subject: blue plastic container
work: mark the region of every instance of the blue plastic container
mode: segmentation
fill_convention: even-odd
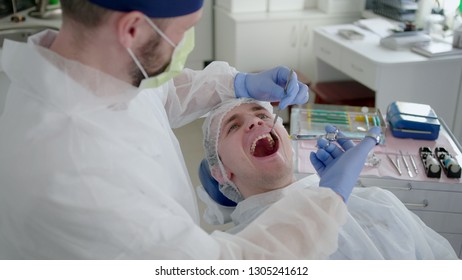
[[[394,101],[388,106],[387,113],[387,121],[389,122],[391,131],[393,136],[399,138],[408,138],[428,140],[434,140],[438,138],[440,127],[440,122],[434,110],[429,105],[425,104],[414,103],[398,101]]]

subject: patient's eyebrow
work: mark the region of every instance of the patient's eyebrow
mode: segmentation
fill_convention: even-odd
[[[226,120],[225,121],[223,125],[222,124],[222,129],[225,129],[229,123],[231,123],[236,119],[238,118],[238,114],[233,114],[231,117]]]

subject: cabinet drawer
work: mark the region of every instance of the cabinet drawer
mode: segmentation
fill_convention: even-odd
[[[410,182],[402,180],[370,179],[372,178],[362,178],[358,181],[359,187],[380,187],[391,192],[406,205],[407,208],[411,210],[432,211],[456,213],[462,213],[462,192],[437,190],[438,186],[435,184],[435,189],[419,189],[414,186],[418,182]]]
[[[459,258],[461,258],[462,256],[462,234],[446,234],[442,233],[441,235],[447,239],[454,249]]]
[[[358,2],[357,0],[319,0],[317,1],[318,5],[318,9],[324,12],[329,13],[335,13],[356,12],[360,12],[361,10],[361,6]]]
[[[413,189],[409,190],[396,188],[390,188],[384,187],[382,188],[387,189],[397,196],[410,210],[436,211],[456,213],[462,213],[462,193],[448,192],[435,191],[427,190],[417,190]]]
[[[420,217],[425,224],[434,230],[440,233],[449,234],[462,234],[462,214],[450,213],[425,211],[413,210],[416,215]]]
[[[341,70],[346,74],[370,88],[375,89],[376,70],[376,66],[371,62],[363,57],[362,57],[351,51],[344,49],[341,55]]]
[[[316,56],[319,58],[335,67],[339,67],[340,65],[341,49],[330,41],[319,35],[315,33],[314,40],[313,40],[315,51]]]

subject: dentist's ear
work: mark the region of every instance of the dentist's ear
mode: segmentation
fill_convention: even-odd
[[[117,19],[117,31],[120,44],[125,48],[132,48],[134,45],[137,38],[141,32],[142,28],[141,28],[145,23],[145,19],[143,14],[137,11],[133,11],[122,15]]]

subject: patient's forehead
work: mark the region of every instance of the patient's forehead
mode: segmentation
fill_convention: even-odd
[[[253,112],[262,111],[268,112],[268,110],[262,106],[258,104],[252,103],[245,103],[238,106],[237,106],[228,112],[223,119],[223,123],[225,123],[230,121],[238,116],[240,112]]]

